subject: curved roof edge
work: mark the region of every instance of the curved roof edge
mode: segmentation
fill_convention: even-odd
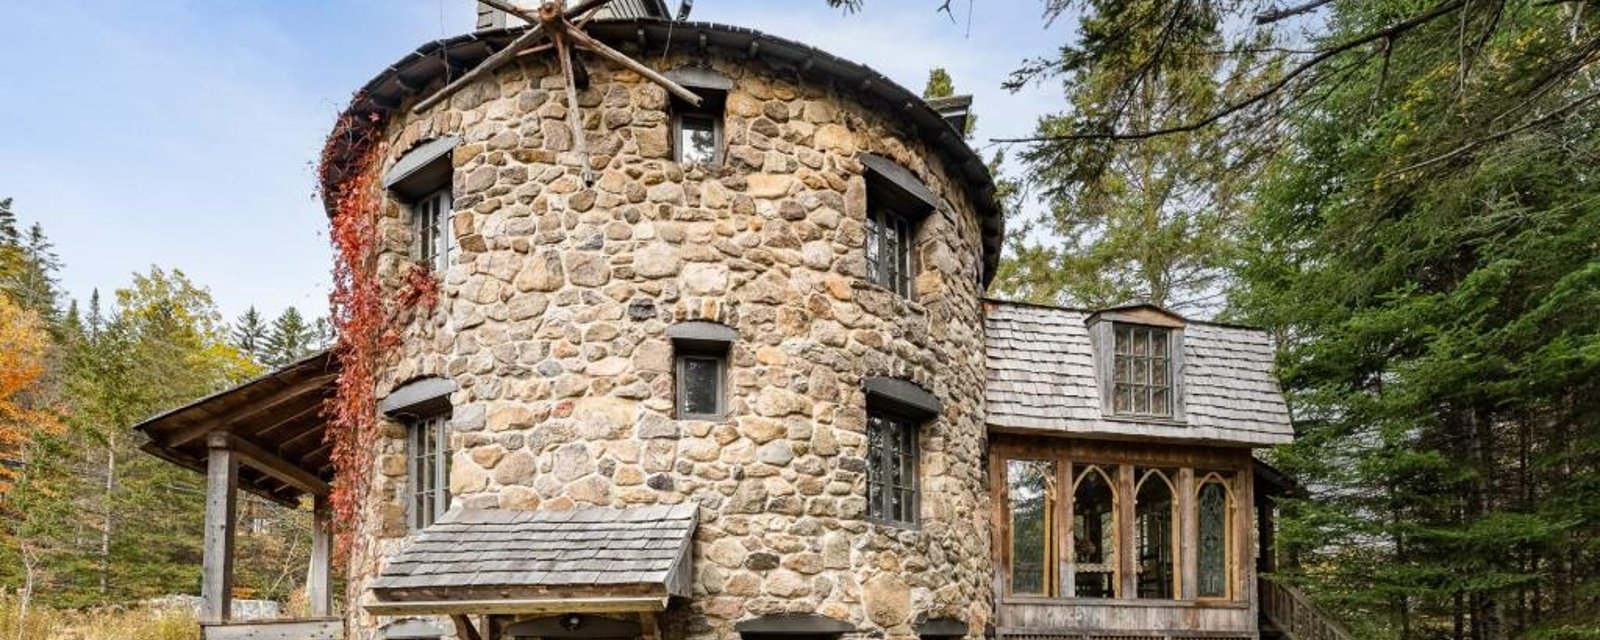
[[[978,212],[982,239],[982,282],[986,287],[996,274],[1004,232],[1004,222],[993,179],[986,164],[958,132],[916,94],[871,68],[839,57],[812,46],[741,27],[702,22],[673,23],[654,19],[595,21],[587,27],[590,35],[610,43],[630,41],[646,46],[658,44],[702,48],[711,47],[731,51],[807,78],[819,79],[898,106],[900,118],[940,154],[948,167],[966,183],[968,194]],[[475,32],[427,43],[382,71],[359,91],[341,117],[369,113],[391,113],[447,73],[456,76],[508,44],[527,28],[516,27]],[[323,160],[349,161],[339,156],[352,150],[334,135],[327,141]],[[337,171],[324,174],[323,194],[335,193]],[[333,203],[324,200],[330,217],[333,213]]]

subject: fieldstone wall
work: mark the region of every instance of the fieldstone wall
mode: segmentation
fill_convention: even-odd
[[[694,54],[670,65],[708,65],[736,82],[726,101],[727,162],[720,168],[681,168],[671,159],[669,94],[632,73],[587,58],[591,85],[578,96],[596,171],[592,187],[581,180],[560,77],[537,55],[469,88],[423,117],[402,116],[392,127],[383,171],[414,144],[445,134],[463,136],[453,158],[459,252],[444,275],[437,309],[412,314],[377,395],[414,378],[435,375],[455,379],[452,494],[467,506],[533,510],[699,501],[702,521],[695,538],[695,598],[664,617],[668,638],[735,638],[734,621],[775,612],[819,613],[854,623],[871,635],[911,637],[916,621],[940,616],[962,619],[976,638],[991,617],[989,511],[984,475],[983,356],[978,223],[965,194],[927,147],[885,115],[896,111],[749,61]],[[913,529],[866,522],[866,413],[861,378],[870,375],[902,376],[935,392],[946,410],[921,430],[922,523]],[[916,231],[917,294],[909,302],[864,280],[866,184],[858,154],[869,151],[894,159],[918,175],[947,202]],[[703,319],[727,324],[740,334],[730,353],[729,418],[716,423],[673,418],[672,345],[663,333],[674,322]],[[351,566],[356,592],[406,536],[404,429],[389,423],[364,546]],[[407,208],[390,200],[382,213],[380,275],[392,292],[412,265]],[[370,630],[378,621],[356,612],[351,623]]]

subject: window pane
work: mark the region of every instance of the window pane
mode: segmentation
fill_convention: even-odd
[[[1197,596],[1209,598],[1228,598],[1228,566],[1229,510],[1227,490],[1221,482],[1213,480],[1202,483],[1198,493],[1198,538],[1197,549],[1198,563]]]
[[[917,489],[916,458],[917,454],[915,429],[913,424],[896,416],[880,412],[868,412],[868,447],[867,460],[868,482],[868,516],[886,521],[910,524],[916,521],[916,497]]]
[[[1006,464],[1009,501],[1011,541],[1011,592],[1015,594],[1034,595],[1050,595],[1050,572],[1052,551],[1051,510],[1055,500],[1055,467],[1052,461],[1007,460]]]
[[[1172,415],[1172,377],[1170,356],[1171,338],[1167,329],[1118,325],[1114,327],[1113,357],[1115,365],[1111,375],[1112,393],[1112,411],[1119,414],[1166,417]]]
[[[681,362],[680,369],[681,400],[680,415],[691,416],[714,416],[720,413],[719,403],[720,369],[719,359],[708,357],[684,357]]]
[[[1073,555],[1068,569],[1076,597],[1090,598],[1111,598],[1116,596],[1116,524],[1114,490],[1107,474],[1115,473],[1115,467],[1100,468],[1096,466],[1074,465],[1075,487],[1073,498]]]
[[[1138,597],[1167,599],[1174,598],[1174,575],[1175,537],[1174,516],[1175,502],[1168,474],[1158,470],[1140,469],[1136,502],[1135,543],[1137,550],[1137,575]]]
[[[867,275],[870,281],[877,282],[880,276],[881,264],[882,228],[878,212],[869,212],[866,228],[866,245]]]
[[[710,164],[715,162],[717,146],[714,120],[703,115],[685,114],[680,117],[679,162],[683,164]]]

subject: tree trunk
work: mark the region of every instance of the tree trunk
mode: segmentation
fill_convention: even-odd
[[[99,590],[102,596],[109,596],[110,554],[114,523],[112,507],[117,465],[116,450],[116,439],[114,435],[107,440],[105,476],[101,501],[103,521],[99,552]]]

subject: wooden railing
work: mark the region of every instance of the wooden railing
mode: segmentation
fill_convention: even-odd
[[[1262,617],[1280,630],[1288,640],[1352,640],[1353,636],[1347,629],[1309,601],[1305,594],[1289,586],[1263,579],[1258,582]]]

